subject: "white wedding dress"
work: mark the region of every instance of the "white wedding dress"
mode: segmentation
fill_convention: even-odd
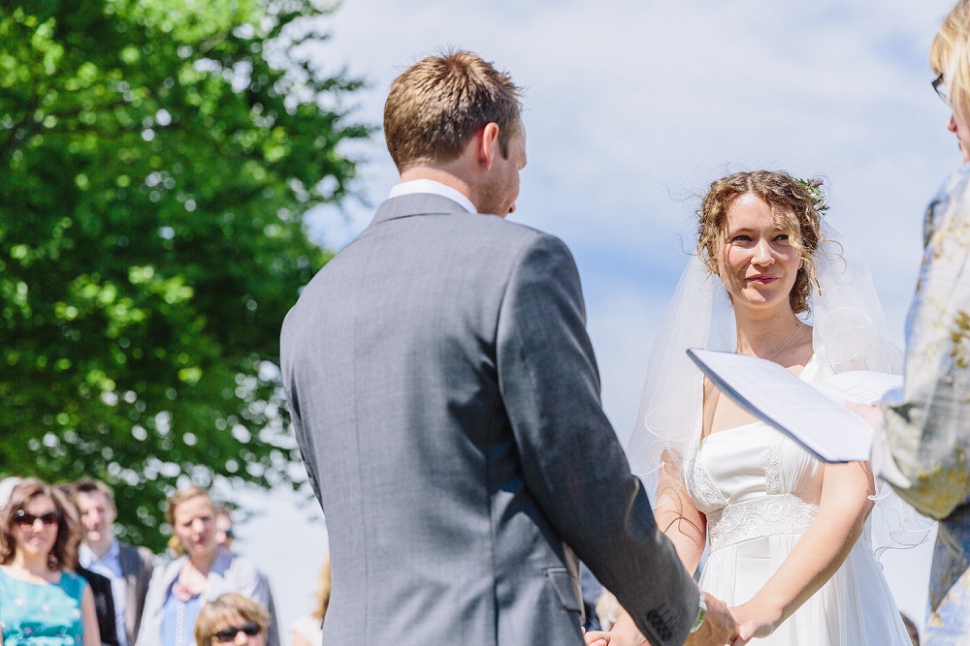
[[[700,579],[699,586],[731,607],[749,601],[784,561],[817,514],[821,488],[820,463],[791,440],[761,421],[714,433],[704,439],[695,455],[685,466],[687,488],[698,509],[706,515],[710,553]],[[789,646],[911,646],[886,580],[871,550],[868,526],[839,570],[768,638],[752,640],[751,644]],[[802,378],[811,381],[818,366],[813,360],[803,369]]]

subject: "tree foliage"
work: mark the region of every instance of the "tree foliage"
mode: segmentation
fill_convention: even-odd
[[[348,191],[356,165],[338,150],[341,140],[367,137],[370,129],[351,122],[342,104],[361,84],[344,73],[325,74],[298,52],[326,36],[320,30],[327,11],[304,0],[16,0],[0,4],[0,402],[0,475],[36,475],[53,482],[87,476],[103,478],[115,487],[120,519],[131,541],[160,549],[165,531],[162,503],[173,488],[191,482],[207,485],[221,477],[268,486],[294,482],[296,454],[278,385],[279,330],[284,315],[328,254],[305,239],[301,214],[318,202],[338,202]]]

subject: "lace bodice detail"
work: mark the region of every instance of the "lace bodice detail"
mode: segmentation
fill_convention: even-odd
[[[698,509],[707,516],[711,551],[746,540],[774,534],[802,534],[817,515],[821,485],[818,461],[786,437],[761,422],[757,422],[716,433],[706,438],[688,464],[686,472],[688,490]]]

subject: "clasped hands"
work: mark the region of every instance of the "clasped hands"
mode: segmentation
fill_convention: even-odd
[[[759,622],[748,616],[744,606],[730,609],[724,603],[707,593],[702,593],[705,597],[707,608],[706,618],[698,630],[690,634],[684,646],[744,646],[753,636],[762,636],[771,632]],[[636,634],[612,632],[592,631],[585,634],[585,642],[587,646],[651,646],[649,641],[637,632]]]

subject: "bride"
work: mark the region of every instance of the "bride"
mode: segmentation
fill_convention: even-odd
[[[698,585],[732,607],[740,632],[736,645],[757,637],[756,643],[784,645],[909,646],[910,641],[869,542],[867,519],[873,505],[874,479],[866,463],[822,464],[780,433],[746,413],[704,379],[683,354],[687,346],[729,350],[769,359],[808,381],[855,369],[899,373],[899,353],[886,338],[884,319],[867,270],[829,228],[823,227],[816,203],[821,183],[803,183],[782,172],[759,171],[734,174],[714,182],[700,209],[698,253],[688,265],[652,356],[638,425],[627,448],[635,472],[657,478],[656,517],[689,571],[696,571],[706,547],[710,550]],[[613,628],[611,644],[637,643],[641,638],[626,615]]]

